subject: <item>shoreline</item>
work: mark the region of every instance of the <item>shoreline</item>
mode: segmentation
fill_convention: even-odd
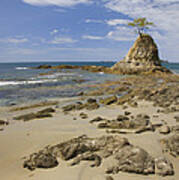
[[[55,180],[63,177],[63,180],[67,180],[72,179],[77,180],[81,179],[86,180],[91,179],[104,180],[107,176],[104,171],[110,163],[110,158],[103,161],[100,167],[96,168],[90,168],[90,162],[82,162],[78,165],[71,167],[69,166],[69,162],[59,159],[59,164],[57,167],[48,169],[37,169],[33,172],[23,168],[24,158],[25,156],[28,160],[29,155],[42,149],[48,145],[52,146],[82,135],[85,134],[90,137],[95,138],[108,135],[123,137],[127,138],[131,144],[145,149],[152,157],[156,158],[160,156],[164,156],[172,162],[175,173],[173,176],[168,176],[164,177],[156,175],[139,175],[134,173],[130,174],[126,172],[121,172],[112,176],[114,180],[122,178],[128,180],[136,179],[140,180],[149,179],[153,180],[164,179],[170,180],[179,179],[178,164],[178,159],[173,157],[168,152],[163,153],[163,148],[160,142],[160,139],[166,138],[178,133],[173,131],[165,135],[159,132],[160,128],[167,125],[172,129],[173,126],[178,126],[175,116],[178,116],[178,104],[175,105],[176,109],[173,112],[169,107],[174,107],[173,103],[163,107],[159,107],[162,103],[170,101],[173,96],[175,91],[177,97],[178,91],[172,88],[178,88],[178,86],[171,86],[171,82],[173,85],[178,84],[178,78],[172,75],[166,78],[163,84],[155,88],[156,79],[133,77],[132,79],[128,77],[119,84],[119,82],[112,82],[101,85],[99,85],[102,92],[106,87],[110,93],[107,97],[113,97],[112,99],[107,98],[102,101],[100,96],[88,96],[86,95],[73,98],[53,99],[54,102],[58,100],[59,104],[40,106],[39,103],[22,104],[20,109],[12,111],[12,109],[20,106],[4,107],[0,107],[0,111],[1,119],[8,120],[9,124],[0,127],[4,129],[0,133],[0,138],[1,146],[0,153],[1,157],[0,164],[0,171],[2,180],[18,180],[31,179],[35,180],[44,179],[53,179]],[[139,114],[146,114],[150,116],[150,121],[156,128],[154,132],[149,130],[139,134],[133,133],[107,133],[107,128],[98,129],[100,122],[92,123],[89,122],[99,116],[104,118],[111,122],[119,115],[124,115],[126,111],[131,113],[134,117]],[[51,117],[37,119],[25,121],[21,120],[13,120],[14,117],[30,113],[34,113],[48,108],[52,108],[56,110]],[[88,105],[84,103],[80,110],[72,109],[65,112],[62,109],[67,105],[72,105],[77,102],[85,102],[91,98],[97,99],[97,103],[100,104],[100,107],[92,110],[87,110]],[[126,94],[116,101],[114,97],[116,91],[115,89],[109,89],[115,84],[123,89],[123,91],[126,91],[125,86],[131,86],[135,83],[136,87],[131,93],[130,90],[128,96],[121,105],[121,103]],[[151,96],[143,98],[144,88],[149,96],[149,94],[153,93],[154,99],[150,100]],[[156,104],[155,100],[166,94],[167,98]],[[167,91],[174,92],[167,95]],[[83,119],[84,114],[88,116]],[[161,127],[156,126],[161,123]],[[148,87],[152,86],[149,91]],[[121,92],[118,88],[117,92]],[[170,83],[170,86],[165,85]]]

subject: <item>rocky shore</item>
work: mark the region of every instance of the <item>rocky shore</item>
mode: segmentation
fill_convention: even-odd
[[[78,96],[73,98],[60,98],[34,104],[25,104],[6,107],[0,107],[0,140],[1,144],[0,153],[1,157],[0,166],[1,180],[8,180],[14,179],[23,180],[37,180],[42,179],[47,180],[51,179],[55,180],[59,179],[66,180],[115,180],[119,179],[128,180],[164,180],[162,179],[170,180],[179,179],[179,123],[179,76],[162,67],[158,55],[158,50],[156,45],[151,37],[147,35],[143,35],[142,40],[140,36],[125,58],[125,59],[110,68],[105,67],[85,66],[60,66],[52,67],[47,65],[37,67],[38,69],[42,68],[49,69],[69,69],[78,68],[92,72],[98,72],[128,74],[119,81],[111,81],[91,86],[90,90],[79,92]]]

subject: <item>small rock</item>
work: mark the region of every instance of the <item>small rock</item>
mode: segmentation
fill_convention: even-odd
[[[94,118],[94,119],[90,121],[90,123],[99,122],[104,120],[104,118],[98,117]]]
[[[37,153],[33,155],[31,155],[30,159],[24,162],[24,168],[26,168],[30,170],[35,170],[37,168],[46,168],[44,169],[56,167],[58,164],[58,160],[57,162],[56,156],[55,158],[52,154],[48,153],[40,152],[37,155]]]
[[[97,102],[96,99],[90,98],[86,100],[88,101],[86,102],[91,103],[96,103]]]
[[[159,129],[160,134],[169,134],[170,132],[170,127],[165,125],[163,126]]]
[[[147,119],[151,119],[149,118],[151,117],[145,114],[139,114],[138,113],[137,118]]]
[[[130,119],[126,116],[122,115],[118,115],[117,120],[118,121],[123,121],[128,120]]]
[[[126,111],[123,113],[127,116],[131,114],[131,112]]]
[[[127,109],[129,107],[127,106],[123,106],[122,109]]]
[[[9,123],[9,122],[4,120],[0,120],[0,125],[8,125]]]
[[[174,175],[174,172],[172,163],[170,161],[163,157],[158,157],[160,158],[156,158],[155,161],[155,173],[161,176]]]
[[[105,105],[110,105],[117,102],[118,98],[116,96],[112,96],[104,99],[101,99],[100,102],[101,103]]]
[[[88,117],[88,115],[84,113],[80,113],[80,117],[83,119],[87,119]]]
[[[95,110],[99,108],[100,107],[98,103],[87,103],[85,106],[87,110]]]

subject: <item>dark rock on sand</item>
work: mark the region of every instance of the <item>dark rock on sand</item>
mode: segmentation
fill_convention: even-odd
[[[87,103],[96,103],[97,102],[96,99],[90,98],[88,100],[87,98]]]
[[[55,167],[59,164],[56,158],[57,157],[54,157],[51,153],[43,151],[40,152],[36,154],[32,154],[29,159],[30,160],[25,161],[24,164],[24,168],[26,168],[30,170],[35,170],[37,168],[51,168]]]
[[[4,120],[0,120],[0,125],[8,125],[9,123],[9,122]]]
[[[127,111],[126,111],[123,113],[127,116],[131,114],[131,112]]]
[[[110,96],[112,97],[103,98],[105,99],[100,99],[100,103],[106,105],[110,105],[117,102],[118,98],[115,96]]]
[[[14,117],[14,120],[20,120],[27,121],[35,119],[39,119],[43,118],[52,117],[52,114],[50,114],[55,112],[56,111],[52,108],[46,108],[46,109],[39,111],[35,113],[30,113],[23,115],[19,115],[21,116]]]
[[[101,106],[97,103],[96,102],[92,103],[86,103],[85,106],[87,110],[95,110],[99,108]]]
[[[122,121],[129,120],[129,117],[128,117],[124,115],[118,115],[117,120],[118,121]]]
[[[177,133],[167,138],[161,140],[161,144],[165,147],[164,148],[163,150],[170,153],[172,156],[177,157],[179,156],[179,134]]]
[[[84,113],[80,113],[80,117],[83,119],[87,119],[88,117],[88,115]]]
[[[89,122],[91,123],[100,122],[100,121],[104,121],[105,119],[101,117],[97,117],[93,119]]]

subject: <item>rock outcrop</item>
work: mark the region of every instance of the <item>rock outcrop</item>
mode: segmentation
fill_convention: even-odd
[[[142,34],[142,35],[138,37],[134,44],[124,59],[117,63],[111,68],[113,70],[111,71],[118,72],[124,74],[139,74],[145,72],[163,72],[170,73],[170,71],[161,65],[158,53],[158,49],[157,46],[152,37],[146,34]]]
[[[52,168],[58,166],[59,162],[59,158],[66,161],[70,161],[69,165],[73,166],[78,164],[82,161],[92,161],[91,167],[99,167],[107,158],[111,157],[112,160],[109,166],[107,166],[105,170],[106,174],[116,174],[119,172],[124,172],[140,174],[146,175],[151,174],[157,174],[163,176],[174,175],[174,171],[172,163],[164,157],[154,158],[145,150],[139,147],[133,145],[129,143],[129,141],[125,138],[117,136],[104,136],[97,138],[90,138],[85,135],[78,137],[62,143],[58,144],[54,146],[48,146],[36,153],[31,154],[29,158],[26,159],[24,163],[24,167],[30,170],[34,170],[37,168]]]

